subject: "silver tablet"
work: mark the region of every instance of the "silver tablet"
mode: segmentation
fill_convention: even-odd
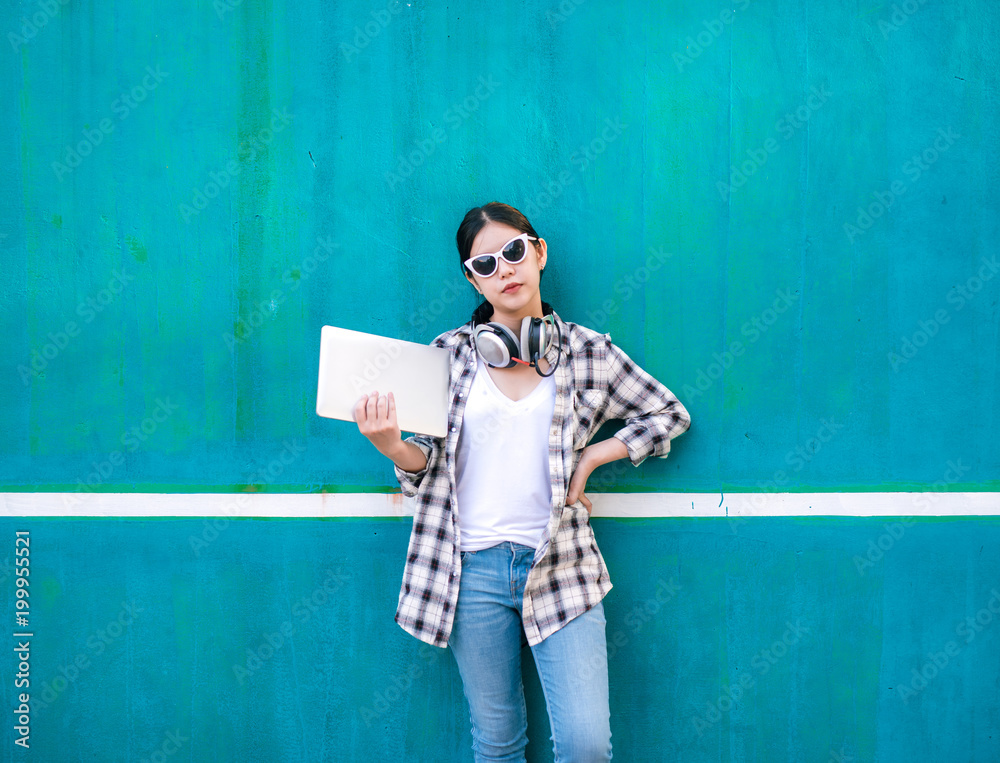
[[[397,421],[401,431],[443,437],[447,432],[448,410],[448,392],[451,352],[447,349],[327,325],[322,327],[316,411],[320,416],[354,422],[354,408],[361,397],[376,390],[382,395],[392,391],[396,404]]]

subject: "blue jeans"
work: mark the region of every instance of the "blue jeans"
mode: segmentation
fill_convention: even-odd
[[[527,718],[521,672],[521,650],[527,643],[521,620],[523,591],[534,554],[533,548],[509,540],[487,549],[461,552],[462,566],[459,599],[449,646],[456,660],[470,708],[475,761],[525,761]],[[587,763],[611,760],[606,624],[602,601],[531,648],[546,702],[551,728],[555,763]]]

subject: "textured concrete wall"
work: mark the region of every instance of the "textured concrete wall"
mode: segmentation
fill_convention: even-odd
[[[150,757],[173,731],[186,738],[175,760],[471,761],[471,738],[461,680],[450,651],[423,645],[393,623],[410,526],[409,519],[232,520],[207,545],[192,549],[191,537],[204,537],[204,519],[2,519],[2,538],[31,526],[32,576],[31,752],[9,759],[132,761]],[[801,761],[996,760],[1000,752],[996,682],[1000,669],[1000,561],[997,517],[922,519],[760,517],[742,523],[716,519],[592,520],[615,586],[605,599],[614,757],[626,761]],[[530,650],[523,651],[531,761],[552,761],[548,721]],[[14,657],[4,656],[3,707],[14,709]],[[8,716],[0,734],[8,750],[15,732]],[[13,623],[13,602],[4,608],[6,622]],[[9,567],[1,585],[12,588]]]
[[[964,487],[997,489],[997,406],[998,193],[990,168],[996,168],[996,8],[988,3],[918,4],[913,14],[847,4],[737,2],[732,16],[719,3],[524,5],[514,9],[311,3],[265,5],[221,1],[179,7],[52,5],[26,3],[5,18],[15,50],[3,56],[2,251],[5,279],[0,301],[7,371],[0,379],[7,421],[0,478],[11,489],[73,490],[93,472],[93,460],[121,453],[103,488],[228,491],[247,483],[293,439],[306,448],[271,487],[294,491],[392,486],[391,468],[349,426],[313,414],[320,327],[327,322],[423,342],[469,317],[475,296],[458,271],[453,235],[466,209],[495,198],[520,206],[550,245],[543,294],[563,316],[605,331],[681,397],[691,410],[696,426],[674,460],[629,474],[630,487],[749,490],[783,469],[790,490],[916,489],[941,478],[948,458],[965,458]],[[49,18],[29,40],[21,26]]]
[[[998,335],[1000,195],[996,185],[999,10],[991,3],[668,2],[527,2],[514,6],[241,2],[153,5],[34,0],[0,13],[8,46],[0,57],[0,334],[3,338],[0,491],[68,493],[66,515],[86,515],[83,491],[120,492],[378,492],[397,488],[391,467],[348,423],[317,418],[314,409],[320,327],[327,323],[424,342],[467,319],[476,302],[458,267],[453,234],[467,208],[496,198],[522,208],[550,247],[542,294],[563,317],[611,333],[613,340],[681,397],[695,422],[667,460],[616,471],[603,489],[658,492],[1000,490]],[[32,531],[37,680],[52,685],[80,656],[88,665],[33,716],[36,759],[150,759],[158,751],[180,760],[468,760],[461,682],[447,652],[425,651],[392,623],[410,520],[236,520],[200,555],[190,545],[205,520],[62,519],[2,519],[3,536]],[[621,760],[995,760],[999,755],[994,587],[1000,587],[994,518],[885,520],[756,518],[749,520],[593,520],[616,586],[608,600],[614,742]],[[544,703],[529,669],[534,759],[549,759]],[[234,668],[285,625],[294,631],[249,677]],[[764,655],[799,619],[810,629],[773,663]],[[3,581],[14,591],[13,539]],[[16,707],[13,682],[3,682],[4,707]],[[380,710],[377,699],[410,680],[397,697]],[[333,587],[331,604],[301,604]],[[721,698],[750,677],[731,707]]]

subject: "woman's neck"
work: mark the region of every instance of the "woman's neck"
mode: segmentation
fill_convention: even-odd
[[[493,315],[488,319],[493,322],[497,322],[509,327],[516,335],[520,330],[522,322],[525,317],[532,316],[540,319],[544,318],[540,297],[536,297],[535,301],[516,312],[509,312],[501,310],[494,305]]]

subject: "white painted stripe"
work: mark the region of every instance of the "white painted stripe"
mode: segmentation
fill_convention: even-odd
[[[766,493],[587,493],[595,517],[717,517],[746,518],[758,516],[961,516],[1000,515],[1000,492]],[[201,493],[0,493],[0,513],[7,516],[190,517],[216,516],[239,517],[399,517],[413,514],[413,501],[397,493],[255,494]]]

